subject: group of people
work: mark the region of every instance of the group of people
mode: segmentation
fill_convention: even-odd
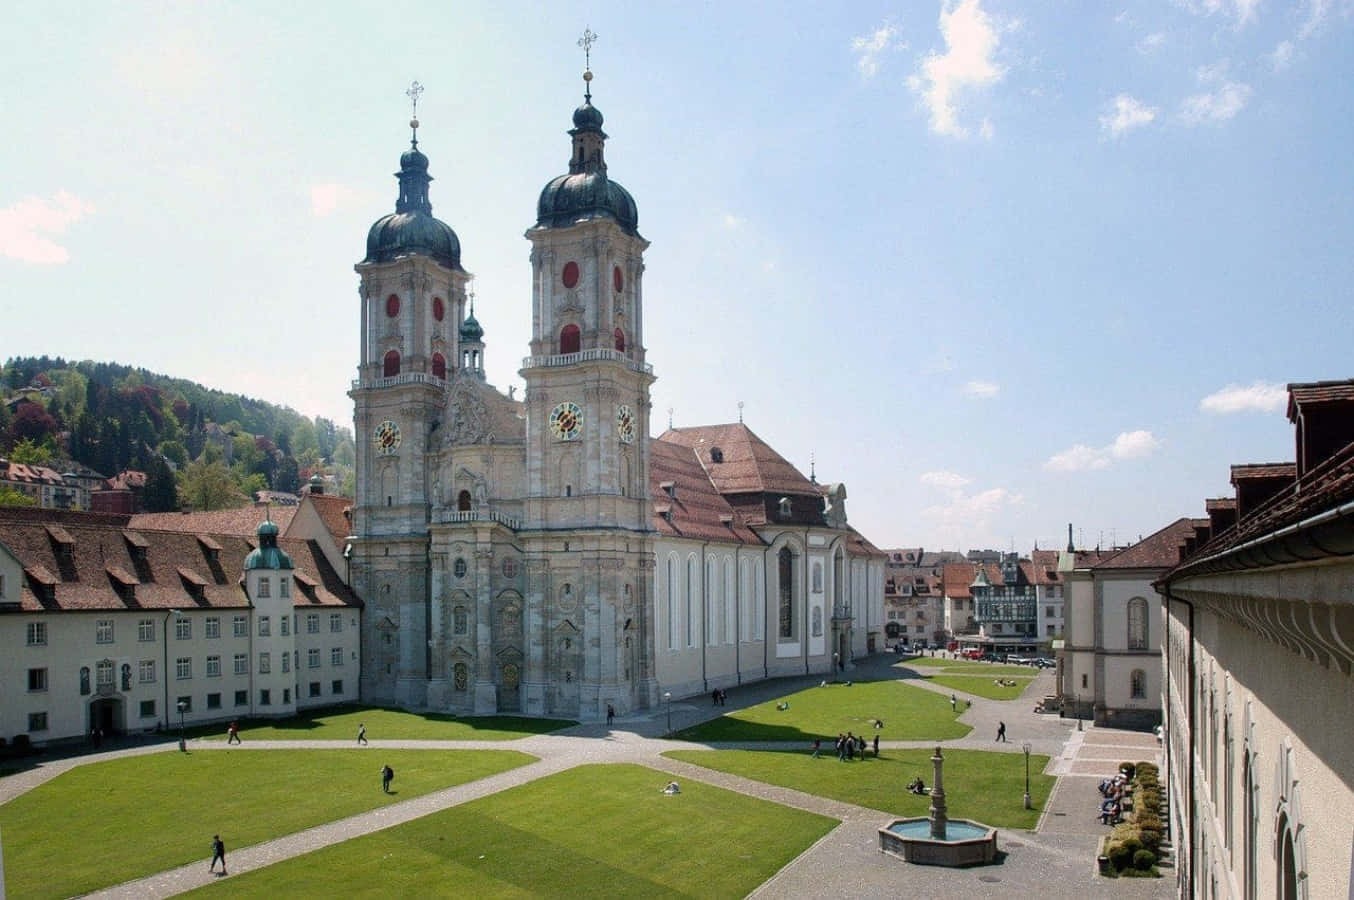
[[[711,692],[712,706],[719,706],[721,707],[726,705],[727,695],[723,689],[713,689]]]
[[[866,754],[871,745],[863,736],[857,736],[848,731],[844,734],[839,733],[835,743],[836,756],[839,761],[852,761],[858,755],[862,760],[866,758]],[[821,750],[821,740],[815,739],[813,743],[813,758],[818,758]],[[875,734],[872,744],[875,758],[879,757],[879,735]],[[880,721],[877,727],[883,726]]]
[[[1127,779],[1125,774],[1119,773],[1112,777],[1102,780],[1099,785],[1099,790],[1102,797],[1099,816],[1101,823],[1107,825],[1117,824],[1121,820],[1125,799],[1125,786]]]

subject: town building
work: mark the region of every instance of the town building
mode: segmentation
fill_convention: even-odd
[[[36,744],[81,738],[97,729],[109,735],[248,717],[285,716],[307,707],[358,700],[361,605],[316,539],[285,538],[263,509],[249,508],[236,513],[254,524],[248,533],[140,529],[126,516],[22,508],[0,510],[0,679],[9,686],[0,702],[0,736],[12,741],[20,733]]]
[[[1349,814],[1354,801],[1354,590],[1354,381],[1289,384],[1288,418],[1295,428],[1296,462],[1232,466],[1235,497],[1207,500],[1208,517],[1181,548],[1187,557],[1158,580],[1165,630],[1163,702],[1166,713],[1166,766],[1179,895],[1248,898],[1341,898],[1354,896],[1354,839]]]
[[[89,493],[77,477],[68,479],[54,469],[43,465],[19,463],[0,457],[0,486],[22,493],[32,498],[37,506],[48,509],[87,509],[89,504]]]
[[[401,159],[397,208],[371,226],[359,273],[361,338],[358,378],[352,384],[358,453],[350,557],[353,588],[365,601],[361,696],[371,702],[473,713],[515,712],[591,719],[656,707],[666,699],[769,676],[830,670],[883,643],[883,556],[846,524],[846,488],[806,478],[742,423],[670,430],[650,439],[652,366],[644,359],[644,250],[635,200],[608,172],[602,114],[592,103],[590,71],[582,104],[573,113],[567,172],[548,181],[539,197],[530,242],[532,330],[521,373],[527,385],[523,399],[499,392],[484,378],[487,347],[455,231],[431,214],[429,161],[414,138]]]
[[[886,620],[885,637],[890,643],[911,646],[942,643],[947,640],[942,609],[941,568],[943,561],[939,554],[928,554],[921,548],[900,548],[886,551],[884,595]],[[954,558],[962,559],[962,555],[955,553]]]

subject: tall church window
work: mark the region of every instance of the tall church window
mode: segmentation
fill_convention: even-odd
[[[707,560],[705,584],[705,598],[707,625],[706,643],[710,645],[718,644],[719,640],[720,623],[718,617],[720,612],[715,588],[717,581],[716,561],[712,558]]]
[[[398,316],[400,309],[400,298],[395,294],[390,294],[386,300],[385,305],[385,309],[387,317],[394,318]]]
[[[736,588],[733,558],[726,555],[724,562],[724,584],[722,601],[724,610],[725,622],[725,641],[729,644],[735,643],[736,637],[736,621],[735,608]]]
[[[1146,675],[1144,670],[1140,669],[1134,669],[1131,674],[1131,697],[1134,699],[1144,699],[1146,696]]]
[[[1296,858],[1291,821],[1286,814],[1280,814],[1277,831],[1280,836],[1279,841],[1278,859],[1279,865],[1277,891],[1276,896],[1281,900],[1295,900],[1299,897]]]
[[[624,352],[626,346],[625,335],[622,329],[616,328],[613,335],[614,339],[614,346],[617,351]]]
[[[579,352],[581,344],[581,333],[578,326],[571,324],[566,326],[560,331],[559,342],[559,354],[567,354]]]
[[[467,490],[463,490],[458,493],[457,506],[458,511],[465,512],[471,511],[472,505],[471,493]]]
[[[385,355],[383,359],[383,371],[384,377],[392,377],[400,374],[401,360],[399,352],[395,350],[390,350]]]
[[[667,621],[668,627],[668,637],[667,646],[669,650],[675,650],[677,645],[678,618],[677,613],[677,585],[676,558],[671,555],[667,561],[666,572],[666,596],[668,611]]]
[[[1147,643],[1147,601],[1140,597],[1134,597],[1129,601],[1127,609],[1127,624],[1128,628],[1127,643],[1128,649],[1146,649]]]
[[[696,618],[694,614],[696,597],[695,593],[700,583],[698,566],[694,553],[688,557],[685,590],[685,606],[686,646],[691,647],[696,646]]]
[[[780,638],[793,638],[794,630],[793,580],[794,576],[793,555],[788,548],[782,548],[778,555],[779,633]]]
[[[446,375],[446,364],[445,357],[439,353],[434,353],[432,360],[432,375],[435,377],[445,379]]]

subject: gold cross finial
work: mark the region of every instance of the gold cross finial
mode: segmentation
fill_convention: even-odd
[[[419,82],[415,80],[405,92],[406,96],[411,100],[412,108],[412,116],[410,122],[410,126],[412,130],[412,145],[417,148],[417,128],[420,126],[417,118],[417,106],[420,97],[424,90],[423,86]]]
[[[585,50],[585,69],[590,70],[590,48],[598,39],[598,34],[591,32],[590,28],[585,27],[585,31],[576,44]]]

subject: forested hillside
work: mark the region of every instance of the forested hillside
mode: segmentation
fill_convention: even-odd
[[[342,492],[350,496],[354,456],[351,430],[322,417],[310,419],[285,406],[204,387],[197,383],[115,363],[67,360],[43,356],[9,358],[0,374],[0,454],[13,460],[61,468],[72,460],[109,478],[128,469],[147,473],[144,501],[149,511],[172,510],[185,503],[198,510],[244,504],[253,492],[264,490],[295,492],[314,474],[334,476]]]

